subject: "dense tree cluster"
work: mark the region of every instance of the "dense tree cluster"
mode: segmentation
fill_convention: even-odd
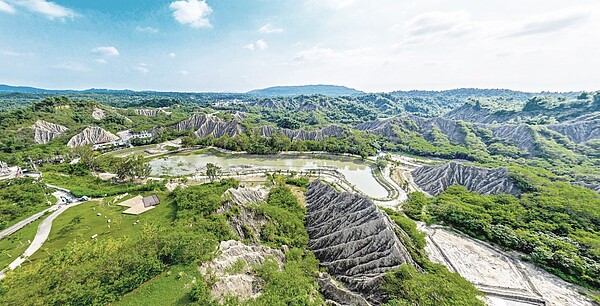
[[[29,178],[6,180],[0,181],[0,230],[6,228],[7,224],[13,223],[17,219],[33,214],[43,207],[47,206],[48,202],[54,205],[55,198],[49,195],[51,191],[42,182]]]
[[[285,151],[324,151],[334,153],[348,153],[358,155],[365,157],[375,155],[377,150],[380,137],[374,135],[356,131],[350,131],[347,137],[341,138],[328,137],[320,141],[308,140],[291,140],[280,132],[268,137],[264,137],[253,131],[231,137],[227,135],[218,138],[208,137],[199,139],[191,137],[185,137],[182,142],[183,147],[189,147],[197,145],[208,146],[214,146],[233,151],[245,151],[250,154],[274,154]]]

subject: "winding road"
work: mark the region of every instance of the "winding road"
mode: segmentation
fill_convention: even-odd
[[[69,208],[84,203],[84,202],[75,201],[71,204],[64,204],[60,199],[63,197],[74,199],[75,197],[67,190],[56,186],[48,185],[48,187],[58,189],[52,194],[58,199],[58,203],[43,211],[35,214],[28,218],[1,232],[0,235],[0,239],[13,233],[19,230],[25,226],[38,219],[48,212],[53,212],[40,223],[37,233],[29,246],[22,255],[16,259],[5,269],[0,272],[0,280],[5,277],[5,273],[8,270],[13,270],[29,259],[28,258],[41,248],[44,243],[48,238],[51,230],[53,220]]]

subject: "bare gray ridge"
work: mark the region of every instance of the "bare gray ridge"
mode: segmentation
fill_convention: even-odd
[[[234,114],[234,119],[228,121],[220,118],[212,114],[195,114],[189,119],[179,122],[173,128],[178,131],[194,130],[197,137],[202,138],[212,135],[213,137],[218,138],[226,135],[232,137],[244,133],[246,130],[238,119],[243,118],[238,114]],[[260,136],[267,137],[272,136],[278,132],[282,132],[287,137],[293,140],[314,140],[318,141],[330,137],[341,137],[345,135],[344,129],[338,126],[331,126],[321,129],[312,131],[300,130],[294,130],[269,126],[263,126],[256,128]]]
[[[382,279],[386,272],[396,268],[403,264],[417,265],[410,255],[407,249],[398,238],[395,231],[396,225],[382,212],[377,209],[375,205],[368,197],[346,192],[339,192],[329,185],[317,180],[310,184],[306,193],[307,213],[305,221],[307,230],[310,238],[308,246],[332,276],[353,292],[359,294],[371,303],[379,304],[385,301],[386,297],[380,290]]]
[[[420,189],[433,196],[439,195],[449,187],[453,185],[459,185],[464,186],[469,191],[487,195],[494,194],[505,194],[520,195],[521,191],[514,183],[508,174],[508,169],[504,167],[492,169],[488,168],[465,165],[457,162],[452,162],[433,166],[428,165],[420,167],[413,171],[412,174],[414,181]]]

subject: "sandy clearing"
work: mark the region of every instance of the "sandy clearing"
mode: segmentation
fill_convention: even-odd
[[[446,228],[439,226],[426,227],[422,222],[418,228],[427,233],[427,244],[425,250],[431,261],[443,264],[475,284],[478,288],[488,294],[487,304],[495,306],[511,306],[540,305],[534,300],[542,298],[548,306],[588,306],[597,305],[590,299],[580,294],[584,289],[566,282],[544,270],[530,263],[521,261],[517,254],[504,252],[487,243],[473,239],[465,235],[453,232]]]

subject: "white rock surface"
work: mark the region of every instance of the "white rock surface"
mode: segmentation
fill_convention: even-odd
[[[95,108],[93,112],[92,113],[92,117],[96,120],[101,120],[105,118],[107,113],[106,112],[106,111],[99,108]]]
[[[261,280],[254,276],[251,271],[253,267],[263,264],[269,258],[275,260],[282,269],[285,256],[282,251],[263,246],[249,246],[235,240],[221,241],[219,248],[220,255],[212,261],[204,264],[200,266],[200,271],[207,279],[214,275],[218,279],[211,289],[212,296],[221,300],[228,295],[236,296],[242,301],[257,297],[261,294],[261,290],[260,286]],[[245,265],[236,271],[233,271],[232,267],[239,266],[241,261]]]
[[[34,139],[36,143],[41,144],[45,144],[63,135],[68,129],[68,128],[61,125],[56,124],[41,120],[37,120],[31,127],[34,132]]]
[[[161,109],[136,109],[136,114],[144,116],[154,117],[161,113],[165,113],[165,111]]]
[[[99,127],[88,127],[78,134],[72,137],[66,145],[73,148],[78,146],[93,145],[99,143],[110,142],[115,141],[119,139],[119,137]]]

